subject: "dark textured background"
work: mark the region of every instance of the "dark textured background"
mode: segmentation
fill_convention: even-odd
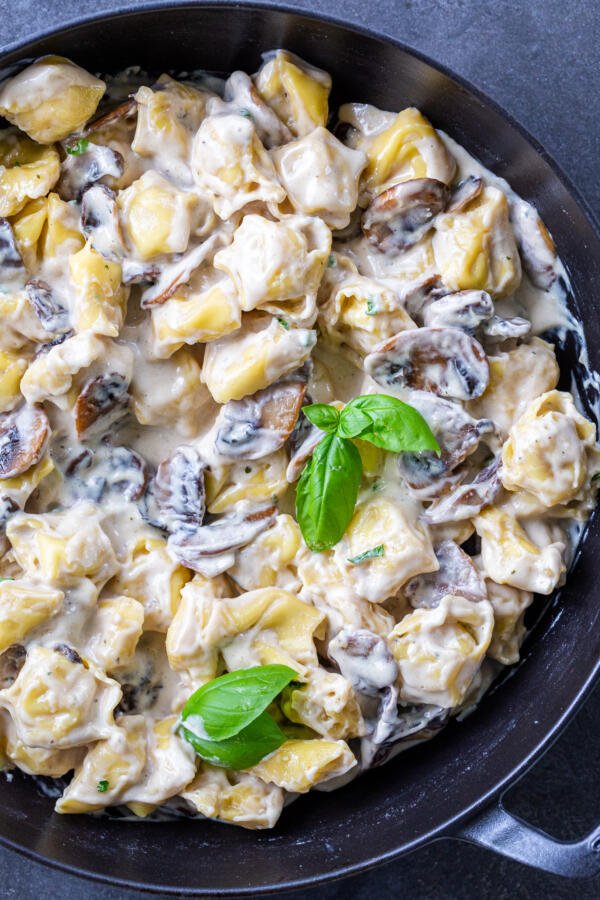
[[[298,9],[317,10],[388,33],[437,60],[473,82],[519,119],[556,159],[588,201],[597,217],[600,213],[600,183],[597,176],[600,153],[600,0],[386,0],[289,0]],[[412,900],[492,897],[496,900],[531,898],[595,900],[600,896],[600,880],[573,883],[540,873],[468,845],[442,840],[399,861],[344,882],[290,895],[295,900],[340,900],[350,895],[355,900],[389,900],[409,895]],[[598,687],[563,735],[543,759],[506,797],[506,807],[561,839],[576,839],[595,824],[600,812],[600,740],[600,691]],[[137,900],[145,895],[98,885],[58,873],[0,848],[0,897],[22,900],[55,900],[58,896],[76,900]],[[0,48],[84,16],[137,4],[134,0],[0,0]]]

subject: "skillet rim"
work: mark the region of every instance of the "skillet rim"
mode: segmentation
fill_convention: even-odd
[[[237,3],[233,0],[203,0],[199,3],[158,0],[158,2],[143,2],[133,7],[125,3],[114,9],[70,19],[58,27],[35,32],[24,41],[18,39],[0,50],[0,78],[4,76],[4,67],[18,65],[19,59],[7,63],[7,58],[20,52],[27,59],[29,50],[42,40],[49,41],[71,30],[105,22],[171,11],[199,11],[211,9],[288,14],[303,19],[307,24],[313,22],[329,24],[341,30],[387,44],[439,72],[493,111],[523,137],[548,166],[574,200],[590,226],[596,239],[600,244],[600,215],[596,216],[587,200],[554,158],[523,124],[491,97],[464,77],[421,51],[383,31],[378,31],[330,15],[276,1],[259,0]],[[296,878],[259,887],[221,888],[186,888],[185,896],[224,897],[254,896],[258,893],[270,894],[326,884],[377,867],[414,851],[437,840],[452,837],[452,832],[491,804],[518,781],[552,746],[577,712],[600,677],[600,657],[589,671],[565,709],[530,752],[511,768],[509,772],[466,808],[397,848],[374,855],[360,862],[346,864],[323,874]],[[136,881],[105,875],[45,856],[0,834],[0,845],[42,864],[80,878],[116,887],[137,890],[149,893],[184,896],[178,886]],[[593,511],[580,538],[572,567],[584,551],[590,523],[595,516]],[[556,602],[556,595],[551,597],[546,612]],[[515,672],[518,663],[508,669]]]

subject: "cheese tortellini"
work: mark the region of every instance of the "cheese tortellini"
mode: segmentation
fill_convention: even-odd
[[[61,57],[43,57],[0,85],[0,245],[0,766],[65,781],[55,809],[62,814],[202,817],[251,829],[272,828],[298,793],[336,788],[473,708],[501,667],[517,663],[528,625],[527,609],[561,585],[596,497],[600,453],[585,397],[557,389],[560,371],[552,340],[571,324],[563,305],[569,280],[537,212],[412,106],[389,112],[361,102],[330,109],[331,77],[285,49],[266,53],[256,74],[235,71],[225,80],[196,71],[177,78],[133,69],[104,81]],[[207,721],[192,709],[225,683],[239,690],[274,676],[289,679],[258,716],[230,738],[213,742]]]

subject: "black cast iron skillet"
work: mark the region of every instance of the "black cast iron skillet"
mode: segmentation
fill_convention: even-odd
[[[314,793],[293,803],[273,832],[250,832],[209,822],[133,823],[81,816],[57,816],[30,780],[18,774],[1,788],[0,839],[5,845],[69,871],[117,884],[171,893],[229,895],[312,885],[384,862],[440,837],[456,837],[488,846],[512,858],[562,875],[589,876],[600,870],[599,831],[577,843],[559,843],[508,814],[497,799],[552,742],[589,689],[600,666],[597,638],[600,613],[594,563],[600,554],[600,529],[596,515],[589,525],[581,553],[558,601],[541,606],[518,667],[505,675],[466,721],[450,725],[441,736],[333,793]],[[10,49],[0,60],[3,75],[24,59],[47,53],[63,54],[92,71],[108,72],[136,63],[153,72],[172,70],[255,71],[263,50],[284,46],[332,73],[335,90],[332,104],[345,100],[367,101],[391,111],[415,105],[538,208],[554,237],[573,284],[572,309],[584,324],[592,369],[600,369],[600,320],[595,299],[600,281],[600,240],[584,204],[540,146],[488,99],[454,76],[394,42],[325,19],[310,18],[290,10],[218,4],[213,6],[138,7],[135,11],[89,20]],[[574,341],[560,349],[561,365],[583,382]]]

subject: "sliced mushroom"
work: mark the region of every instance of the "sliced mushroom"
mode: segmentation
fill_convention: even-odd
[[[470,483],[460,485],[456,489],[432,503],[422,515],[421,520],[429,525],[433,525],[463,521],[478,515],[482,508],[492,503],[500,491],[501,485],[498,460],[494,460],[491,464],[482,469]]]
[[[397,688],[389,688],[383,695],[377,715],[376,725],[373,733],[361,740],[361,768],[373,768],[383,764],[397,753],[412,745],[431,739],[446,725],[450,717],[450,711],[434,705],[421,704],[410,707],[398,706]]]
[[[50,428],[47,416],[41,407],[24,404],[17,410],[0,416],[0,478],[5,479],[20,475],[37,463],[43,454],[50,432]]]
[[[107,127],[109,127],[124,119],[132,116],[137,113],[137,104],[134,98],[130,97],[125,101],[97,118],[87,125],[83,132],[84,136],[88,136]]]
[[[9,288],[21,288],[26,280],[26,271],[15,237],[11,224],[6,218],[0,218],[0,283],[5,291]]]
[[[450,213],[462,212],[470,202],[479,196],[483,187],[483,179],[479,176],[470,175],[458,183],[452,191],[446,211]]]
[[[142,284],[140,283],[154,284],[160,276],[161,270],[159,266],[134,260],[124,259],[122,262],[122,280],[124,284]]]
[[[440,568],[435,572],[417,576],[404,585],[403,592],[414,608],[435,608],[446,595],[458,595],[472,601],[477,602],[487,599],[487,591],[483,577],[469,556],[452,540],[446,540],[435,547],[435,553]]]
[[[304,434],[304,439],[293,452],[286,471],[286,479],[291,484],[298,480],[305,465],[323,436],[323,431],[315,426],[310,424],[307,419],[303,417],[303,424],[300,428]]]
[[[213,235],[202,243],[183,254],[175,256],[172,262],[162,266],[155,283],[144,291],[141,298],[141,308],[147,308],[165,303],[177,290],[180,286],[188,282],[193,271],[205,261],[210,259],[223,239],[223,235],[219,233]]]
[[[489,364],[484,350],[475,339],[457,328],[419,328],[402,332],[380,343],[365,359],[365,369],[381,386],[395,386],[429,391],[446,398],[452,398],[465,401],[475,399],[483,394],[489,382]]]
[[[27,654],[25,647],[20,644],[12,644],[4,653],[0,655],[0,690],[4,690],[10,687],[15,681],[25,662]]]
[[[405,289],[398,293],[400,300],[406,309],[411,318],[418,320],[422,319],[422,312],[428,304],[447,294],[448,290],[444,285],[441,279],[438,275],[434,275],[421,278],[407,285]]]
[[[93,450],[82,447],[73,447],[62,463],[62,470],[70,476],[66,483],[75,499],[83,498],[98,502],[108,494],[113,494],[128,501],[137,502],[144,496],[150,476],[150,470],[145,460],[136,452],[126,446],[114,446],[105,438],[102,443]]]
[[[53,333],[65,334],[70,331],[69,313],[65,306],[56,298],[49,284],[41,279],[31,279],[24,287],[35,313],[46,331]]]
[[[535,208],[525,201],[518,199],[511,203],[510,218],[525,270],[534,285],[544,290],[549,290],[558,277],[558,259],[554,242]]]
[[[218,519],[191,532],[178,531],[169,538],[169,547],[176,558],[189,568],[206,577],[213,577],[226,571],[235,562],[235,551],[250,542],[260,533],[272,524],[277,513],[276,506],[250,512],[236,512]]]
[[[432,226],[434,218],[446,208],[450,195],[449,189],[443,182],[430,178],[420,178],[399,183],[384,191],[373,199],[362,217],[362,228],[367,240],[381,252],[395,255],[418,242]]]
[[[111,189],[104,185],[97,184],[86,189],[81,202],[81,224],[83,232],[89,239],[94,249],[107,259],[114,261],[120,261],[126,252],[125,246],[122,234],[115,194]]]
[[[12,498],[5,496],[0,496],[0,556],[4,555],[8,549],[9,545],[5,532],[7,523],[13,513],[19,511],[19,506]]]
[[[415,391],[410,398],[410,402],[424,417],[436,437],[441,449],[440,457],[430,451],[414,454],[406,453],[398,456],[398,464],[401,474],[413,492],[423,500],[446,494],[464,478],[464,473],[455,472],[456,468],[471,454],[475,451],[484,435],[495,435],[495,424],[489,419],[476,420],[466,412],[461,405],[439,398],[429,392]]]
[[[482,329],[484,335],[490,340],[499,343],[511,339],[519,339],[524,337],[530,333],[531,329],[531,322],[524,318],[516,316],[517,317],[503,318],[494,314],[488,321],[483,324]]]
[[[342,675],[350,681],[355,691],[368,696],[377,696],[381,690],[394,684],[398,677],[398,667],[385,640],[367,629],[342,629],[330,642],[327,651],[328,655],[337,665]]]
[[[76,433],[79,439],[85,439],[89,434],[90,430],[100,422],[105,432],[126,414],[129,404],[128,381],[122,374],[114,372],[97,376],[85,384],[75,403],[74,412]]]
[[[219,416],[219,426],[215,443],[215,448],[220,455],[227,457],[252,460],[260,458],[274,452],[283,446],[291,434],[297,421],[306,391],[306,383],[301,380],[289,380],[276,383],[240,401],[229,401],[222,409]]]
[[[105,490],[115,493],[130,501],[138,501],[144,493],[150,475],[146,461],[136,452],[130,448],[123,446],[109,447],[105,460],[106,481]]]
[[[430,303],[423,309],[422,318],[423,324],[428,327],[447,327],[461,329],[473,334],[481,325],[491,319],[494,313],[494,305],[491,297],[486,291],[472,290],[467,290],[448,294]]]
[[[79,653],[71,646],[65,643],[59,643],[53,646],[53,650],[63,656],[69,661],[75,664],[85,665]]]
[[[206,508],[206,497],[204,475],[206,464],[195,449],[189,446],[181,446],[169,457],[160,463],[154,481],[153,493],[162,527],[171,533],[182,532],[195,532],[202,526]]]
[[[57,187],[58,195],[65,201],[80,201],[84,192],[92,185],[108,175],[118,179],[124,172],[124,160],[122,154],[105,145],[89,143],[85,151],[78,155],[68,154],[61,164],[61,175]]]

